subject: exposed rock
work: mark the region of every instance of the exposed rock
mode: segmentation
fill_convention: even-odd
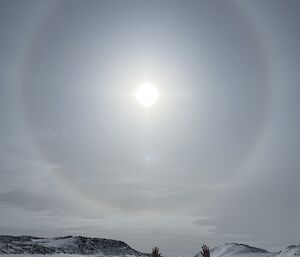
[[[145,254],[135,250],[125,243],[124,242],[110,239],[94,238],[83,237],[79,236],[75,237],[71,236],[51,238],[46,238],[26,236],[0,236],[0,254],[53,254],[57,253],[74,254],[86,255],[99,254],[108,256],[115,255],[149,256],[149,254]]]

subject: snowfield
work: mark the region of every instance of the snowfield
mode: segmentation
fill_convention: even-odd
[[[231,243],[227,243],[229,244],[222,245],[211,250],[211,257],[293,257],[300,256],[300,245],[296,246],[297,245],[292,245],[287,247],[281,251],[277,252],[268,252],[267,250],[243,244]],[[198,253],[197,256],[199,255]]]
[[[1,254],[1,256],[6,257],[137,257],[134,255],[121,255],[111,256],[100,254],[90,255],[86,255],[68,254],[53,254],[49,255],[37,254]]]
[[[34,255],[34,257],[45,257],[45,255],[59,257],[149,257],[150,254],[140,252],[132,248],[124,242],[110,239],[92,238],[77,236],[75,237],[71,236],[51,238],[40,238],[28,236],[20,236],[16,237],[12,236],[0,236],[0,254],[4,257],[29,257]],[[300,245],[291,245],[278,252],[268,252],[267,250],[243,244],[233,243],[228,243],[211,249],[211,257],[296,257],[300,257]],[[202,257],[200,252],[193,257]]]

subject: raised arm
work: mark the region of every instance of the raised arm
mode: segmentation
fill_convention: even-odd
[[[203,257],[210,257],[210,251],[208,246],[204,245],[203,244],[201,253]]]
[[[159,253],[159,248],[158,247],[154,247],[152,250],[152,257],[161,257],[161,253]]]

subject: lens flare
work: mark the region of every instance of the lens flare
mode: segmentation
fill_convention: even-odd
[[[138,88],[135,94],[137,101],[141,104],[147,107],[148,107],[154,104],[159,96],[158,92],[154,86],[151,83],[147,82],[142,84],[138,87]]]

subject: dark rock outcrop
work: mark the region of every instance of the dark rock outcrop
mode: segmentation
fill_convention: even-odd
[[[78,236],[75,237],[71,236],[51,238],[46,238],[26,236],[0,236],[0,254],[54,254],[58,253],[73,254],[87,255],[96,254],[107,256],[133,255],[134,256],[149,256],[149,254],[145,254],[135,250],[125,243],[124,242],[110,239],[95,238],[91,238]]]

